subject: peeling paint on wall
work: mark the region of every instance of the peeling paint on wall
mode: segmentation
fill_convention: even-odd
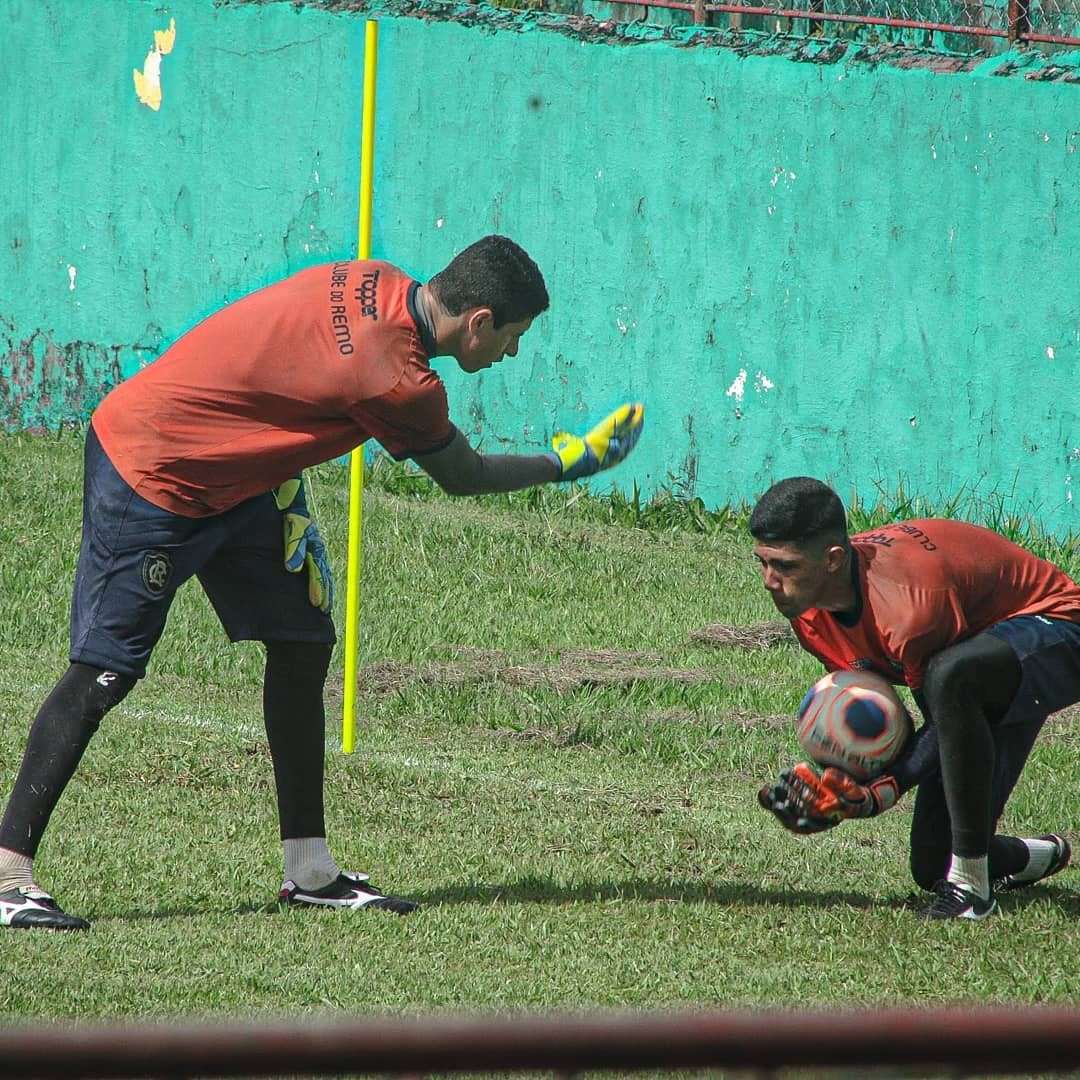
[[[175,19],[171,19],[168,30],[154,30],[154,44],[146,56],[142,70],[133,69],[133,77],[136,94],[140,102],[155,111],[161,109],[162,95],[160,73],[162,57],[171,52],[175,44],[176,32]]]
[[[58,343],[45,333],[34,333],[28,340],[2,342],[6,348],[0,354],[0,417],[6,430],[42,431],[55,428],[55,403],[63,402],[64,412],[89,413],[107,388],[97,385],[97,379],[104,371],[113,384],[120,381],[119,346],[102,346],[86,342]]]
[[[146,326],[146,341],[133,344],[107,344],[83,341],[58,342],[50,331],[38,330],[26,338],[18,338],[4,332],[10,328],[8,320],[0,315],[0,430],[42,433],[58,429],[57,416],[63,416],[66,423],[86,420],[106,392],[122,380],[124,370],[141,366],[160,349],[161,329],[153,324]]]
[[[748,372],[745,368],[740,370],[738,374],[726,391],[726,396],[735,398],[737,405],[741,405],[744,399],[746,387],[749,376]],[[776,386],[764,372],[758,371],[755,375],[753,381],[753,388],[757,394],[766,393]]]
[[[726,392],[726,396],[734,397],[737,403],[741,403],[743,399],[745,391],[745,387],[748,376],[746,369],[741,369],[736,378],[729,387]]]
[[[734,398],[735,404],[733,415],[736,420],[742,420],[746,414],[743,408],[747,385],[750,377],[747,368],[741,368],[735,378],[725,392],[725,396]],[[759,395],[767,393],[775,389],[775,383],[762,371],[758,370],[753,377],[752,385],[755,392]]]

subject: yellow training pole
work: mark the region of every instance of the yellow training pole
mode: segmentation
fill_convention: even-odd
[[[345,641],[344,705],[342,737],[342,751],[349,755],[354,751],[355,739],[356,686],[358,674],[358,646],[362,560],[363,472],[364,466],[363,451],[361,447],[353,450],[350,456],[350,487]],[[371,233],[378,26],[377,21],[367,20],[365,30],[365,51],[361,147],[358,258],[367,260],[371,254]]]

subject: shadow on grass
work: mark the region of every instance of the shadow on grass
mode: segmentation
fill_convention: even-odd
[[[830,890],[772,889],[735,882],[706,883],[681,881],[611,880],[563,886],[542,878],[530,877],[503,884],[482,883],[450,886],[426,891],[402,890],[400,893],[424,906],[541,904],[555,906],[620,901],[746,907],[820,909],[842,906],[861,910],[905,908],[917,912],[928,906],[931,894],[910,892],[903,899],[875,897],[853,890]],[[203,907],[175,907],[153,911],[135,911],[91,917],[93,923],[101,923],[252,915],[297,914],[297,909],[284,909],[274,901],[213,910]],[[1000,913],[1006,914],[1039,902],[1049,902],[1071,917],[1080,919],[1080,893],[1053,886],[1003,893],[998,896]]]
[[[186,919],[275,914],[281,910],[276,901],[261,903],[253,903],[219,908],[192,905],[183,907],[177,906],[153,910],[135,910],[97,914],[85,911],[80,911],[76,913],[88,919],[93,926],[131,922],[150,922],[160,920]]]
[[[452,886],[410,896],[422,904],[435,905],[473,904],[518,904],[531,903],[555,905],[617,901],[780,907],[828,907],[841,904],[856,908],[872,908],[881,902],[868,895],[853,891],[810,891],[779,888],[769,889],[738,882],[717,882],[709,883],[681,881],[665,882],[633,879],[586,882],[570,886],[558,885],[542,878],[530,877],[503,884],[483,884]]]
[[[1049,902],[1069,916],[1075,918],[1080,917],[1080,893],[1056,886],[1045,886],[997,893],[998,906],[1002,913],[1021,910],[1038,902]]]
[[[489,904],[524,904],[529,903],[557,905],[625,900],[677,904],[701,904],[747,907],[802,908],[831,908],[839,905],[854,909],[905,908],[920,911],[929,904],[932,894],[911,892],[903,898],[873,896],[854,890],[811,890],[760,887],[740,882],[664,882],[641,880],[612,880],[561,886],[541,878],[524,878],[516,882],[454,886],[408,895],[422,905]],[[1010,892],[998,898],[1002,912],[1021,910],[1034,902],[1050,901],[1069,916],[1080,917],[1080,894],[1055,887]]]

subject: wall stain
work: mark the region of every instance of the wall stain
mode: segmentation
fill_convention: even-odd
[[[681,496],[689,499],[695,497],[699,480],[699,472],[701,456],[701,447],[695,433],[695,417],[692,413],[686,415],[684,419],[684,429],[687,435],[688,447],[681,463],[679,475],[674,480]]]
[[[313,257],[328,257],[331,251],[330,239],[320,220],[322,210],[319,190],[315,190],[304,196],[297,212],[288,223],[282,239],[283,250],[286,258],[287,271],[291,273],[311,263]]]
[[[57,417],[87,419],[102,397],[122,379],[122,357],[131,354],[133,346],[78,341],[58,343],[46,332],[38,330],[25,339],[0,338],[0,430],[40,433],[57,429]]]

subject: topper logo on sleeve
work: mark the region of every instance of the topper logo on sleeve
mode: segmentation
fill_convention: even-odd
[[[360,286],[355,290],[355,297],[360,305],[362,317],[378,321],[378,286],[380,271],[374,270],[365,272],[361,276]]]

